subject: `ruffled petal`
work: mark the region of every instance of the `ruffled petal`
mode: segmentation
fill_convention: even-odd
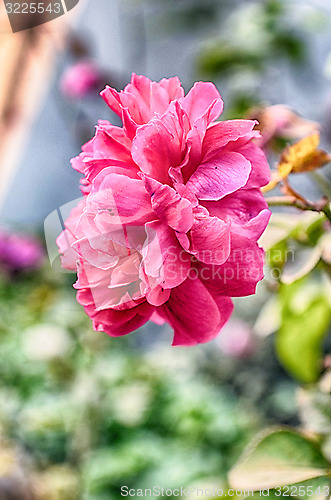
[[[155,180],[145,176],[145,185],[147,190],[151,197],[152,208],[159,218],[173,229],[179,232],[186,232],[191,229],[193,222],[193,211],[191,202],[185,198],[182,198],[174,189],[167,185],[162,184]]]
[[[224,296],[237,297],[250,295],[255,293],[256,285],[263,277],[264,252],[255,242],[239,234],[231,233],[231,252],[227,261],[220,266],[201,263],[197,262],[197,267],[200,278],[209,289],[220,295]]]
[[[146,125],[141,126],[138,130],[132,144],[132,156],[135,162],[140,168],[142,172],[162,183],[170,183],[169,171],[170,167],[174,167],[180,165],[183,154],[183,131],[179,126],[175,115],[169,113],[161,118],[152,120]]]
[[[195,219],[190,233],[191,241],[191,252],[199,261],[211,264],[223,264],[228,259],[230,252],[230,229],[231,225],[229,222],[225,222],[218,218],[204,215],[198,215]]]
[[[263,210],[267,209],[268,205],[260,190],[256,188],[251,189],[241,189],[224,197],[220,200],[215,202],[213,201],[207,201],[203,202],[203,206],[208,209],[209,215],[218,217],[226,221],[230,221],[236,224],[244,224],[254,218]]]
[[[244,155],[251,163],[252,167],[251,173],[245,188],[259,188],[269,183],[271,177],[269,164],[263,151],[256,144],[252,143],[247,144],[240,149],[240,153]]]
[[[142,75],[137,75],[133,73],[131,83],[126,86],[124,91],[118,92],[114,89],[108,86],[100,93],[109,107],[117,114],[122,117],[123,110],[127,110],[126,120],[130,117],[136,125],[141,125],[151,120],[155,114],[164,114],[168,108],[172,100],[181,98],[184,92],[177,77],[166,79],[162,79],[159,83],[152,81],[148,78]]]
[[[225,153],[215,157],[209,161],[201,164],[190,178],[186,184],[199,200],[219,200],[225,196],[237,190],[246,185],[248,179],[251,171],[251,163],[242,154],[232,152]]]
[[[97,191],[91,193],[88,198],[87,203],[91,211],[96,212],[99,210],[104,210],[108,212],[109,216],[113,218],[113,223],[116,224],[140,226],[147,222],[156,218],[156,216],[152,210],[150,197],[145,188],[142,180],[134,179],[122,175],[114,174],[109,174],[102,181]]]
[[[231,143],[235,143],[239,138],[246,137],[248,142],[251,138],[253,129],[257,122],[252,120],[229,120],[227,121],[221,121],[213,124],[207,129],[203,143],[203,155],[204,161],[215,155],[215,153],[231,142]],[[254,130],[253,137],[256,135]]]
[[[189,273],[191,265],[191,257],[183,250],[178,241],[173,230],[168,226],[160,221],[156,221],[146,224],[147,238],[147,242],[142,252],[144,257],[143,264],[146,275],[151,277],[165,289],[177,287],[186,279]]]
[[[192,126],[200,118],[207,115],[207,123],[210,123],[219,117],[223,110],[223,101],[215,85],[209,82],[196,82],[195,84],[185,97],[179,100],[182,107],[186,112],[189,117]]]
[[[150,305],[145,301],[129,309],[118,310],[110,309],[99,311],[96,310],[91,290],[85,289],[77,291],[77,301],[84,307],[86,312],[93,321],[93,326],[95,331],[104,332],[113,337],[125,335],[140,327],[147,322],[155,311],[155,307]]]
[[[198,278],[187,279],[187,280],[178,287],[172,290],[168,302],[161,308],[159,312],[169,323],[174,329],[174,335],[173,346],[189,346],[207,342],[215,338],[231,314],[232,310],[231,300],[228,298],[218,298],[216,302],[212,295]]]

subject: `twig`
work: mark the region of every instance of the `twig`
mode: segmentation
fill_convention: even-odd
[[[324,213],[331,223],[331,213],[330,202],[324,198],[316,203],[306,201],[305,203],[291,196],[275,196],[273,197],[266,197],[265,199],[269,206],[291,206],[303,210],[312,211],[320,213]]]

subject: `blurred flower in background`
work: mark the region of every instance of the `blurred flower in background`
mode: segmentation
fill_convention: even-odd
[[[83,59],[75,63],[66,69],[63,74],[60,81],[60,88],[64,96],[68,98],[80,99],[91,93],[97,92],[103,85],[104,76],[102,72],[95,61],[88,59]]]
[[[221,334],[216,341],[218,346],[225,355],[235,358],[244,358],[252,356],[256,349],[256,341],[252,330],[247,323],[238,319],[233,319],[228,322],[223,329]]]
[[[268,106],[261,108],[255,108],[249,112],[248,118],[252,119],[256,119],[259,123],[256,128],[260,130],[261,134],[261,138],[256,139],[256,142],[267,151],[274,146],[277,139],[290,140],[300,139],[319,130],[321,126],[316,122],[305,119],[285,105],[279,104],[278,105]]]
[[[44,251],[39,241],[33,237],[21,234],[7,232],[0,228],[0,270],[10,273],[17,271],[21,271],[31,269],[37,269],[42,263],[44,256]]]

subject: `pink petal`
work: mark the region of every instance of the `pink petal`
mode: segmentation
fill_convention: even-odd
[[[179,128],[175,116],[166,115],[160,119],[153,119],[146,125],[142,126],[138,129],[132,145],[132,156],[136,164],[140,167],[141,171],[162,183],[167,183],[170,181],[168,172],[170,168],[179,165],[182,159],[182,132]]]
[[[143,263],[146,275],[156,279],[159,284],[165,289],[177,287],[186,279],[190,270],[191,262],[190,256],[182,249],[177,239],[173,230],[160,221],[156,221],[146,224],[146,228],[148,237],[146,246],[143,250]]]
[[[170,102],[176,99],[179,99],[184,96],[184,91],[181,85],[181,83],[178,77],[176,76],[177,77],[172,77],[168,79],[164,78],[160,80],[159,85],[165,89],[167,93],[168,97],[168,101]]]
[[[98,126],[96,132],[96,134],[92,142],[94,157],[100,158],[104,158],[116,160],[132,163],[132,160],[130,150],[131,144],[124,135],[123,129],[121,134],[118,133],[111,135],[111,132]],[[115,131],[117,129],[114,127]]]
[[[257,122],[250,120],[228,120],[215,123],[208,128],[205,135],[203,143],[203,156],[205,161],[230,142],[236,142],[238,139],[251,133]],[[251,136],[249,134],[247,141]]]
[[[206,163],[202,163],[197,169],[195,173],[191,176],[186,185],[200,200],[218,200],[246,185],[251,169],[251,164],[243,155],[233,152],[221,154]]]
[[[155,311],[150,318],[150,322],[151,321],[158,325],[164,325],[165,323],[165,319],[161,317],[161,315],[156,311]]]
[[[100,94],[106,103],[114,113],[121,117],[122,106],[120,98],[120,94],[114,89],[111,87],[107,85],[106,87]]]
[[[93,191],[97,191],[97,184],[99,187],[101,183],[106,176],[112,173],[115,174],[119,174],[138,179],[137,173],[140,171],[135,167],[133,167],[129,164],[118,161],[106,159],[84,159],[85,170],[85,174],[86,178],[89,183],[93,183]]]
[[[111,268],[118,262],[118,258],[112,250],[107,252],[106,243],[108,247],[110,242],[105,238],[101,235],[94,238],[94,244],[102,243],[105,251],[102,251],[97,248],[93,247],[89,239],[85,237],[73,242],[72,244],[72,248],[76,253],[76,255],[80,255],[83,260],[98,268],[102,270],[106,270]],[[93,244],[93,237],[92,242]]]
[[[251,162],[252,168],[248,181],[245,187],[250,189],[258,187],[259,188],[267,184],[270,180],[270,168],[267,160],[263,151],[254,143],[251,142],[238,149],[238,152],[242,154],[245,158]]]
[[[192,278],[187,280],[178,287],[171,291],[171,295],[168,302],[158,311],[170,324],[174,329],[174,336],[173,345],[189,346],[207,342],[214,338],[228,319],[232,311],[231,299],[227,298],[218,298],[216,302],[211,294],[200,280]]]
[[[255,242],[243,236],[233,233],[231,236],[231,252],[227,261],[220,266],[201,263],[196,263],[200,278],[209,289],[220,295],[234,297],[250,295],[255,293],[256,285],[263,277],[264,252]]]
[[[154,287],[151,291],[146,294],[146,298],[148,302],[152,305],[156,306],[160,306],[164,304],[169,299],[171,291],[170,289],[166,289],[160,286],[156,286],[158,287]]]
[[[249,221],[244,224],[232,224],[232,232],[234,232],[249,239],[257,241],[261,236],[265,230],[269,221],[271,216],[271,212],[268,208],[260,212],[257,216],[253,218]]]
[[[124,109],[128,109],[124,120],[132,119],[135,124],[141,125],[151,120],[156,113],[161,114],[165,113],[169,106],[170,102],[183,96],[183,90],[177,77],[168,80],[164,79],[157,83],[142,75],[137,75],[133,73],[130,84],[127,85],[124,90],[119,93],[115,90],[107,86],[105,90],[100,93],[110,108],[117,114],[121,116]]]
[[[130,255],[120,261],[120,265],[113,269],[103,270],[101,268],[90,265],[86,260],[81,259],[78,274],[78,279],[73,288],[80,289],[90,288],[93,298],[94,308],[99,311],[110,308],[114,308],[118,309],[135,307],[135,300],[143,300],[143,295],[140,289],[140,285],[139,270],[135,267],[125,265],[125,261],[130,261],[135,259],[135,255]],[[113,278],[113,271],[118,274]],[[122,274],[120,269],[122,266]]]
[[[127,108],[123,108],[122,112],[122,116],[123,128],[128,138],[132,141],[135,136],[136,132],[138,126],[131,116],[128,109]]]
[[[195,122],[198,119],[205,115],[209,118],[207,118],[208,123],[213,121],[222,113],[223,107],[223,102],[219,93],[214,84],[207,82],[197,82],[184,98],[180,99],[180,103],[181,105],[188,115],[192,126]]]
[[[140,327],[147,322],[156,309],[146,302],[139,303],[133,308],[121,310],[108,309],[100,311],[96,311],[92,295],[89,289],[84,289],[77,292],[77,299],[80,304],[84,306],[86,313],[90,316],[93,321],[93,326],[96,331],[102,331],[111,336],[118,336],[125,335]]]
[[[166,223],[175,230],[181,232],[187,232],[192,227],[193,221],[193,215],[192,206],[190,201],[182,197],[172,188],[166,184],[162,184],[155,180],[145,176],[145,186],[151,197],[152,208],[162,221]]]
[[[104,210],[108,211],[110,215],[114,217],[114,224],[120,223],[123,225],[129,224],[139,226],[150,220],[156,219],[156,215],[152,212],[150,197],[145,189],[143,181],[116,174],[109,174],[103,180],[100,185],[99,190],[90,194],[88,199],[88,203],[91,207],[92,211]]]
[[[195,255],[198,260],[210,264],[223,264],[229,256],[230,250],[230,224],[223,221],[216,217],[211,217],[203,215],[195,218],[193,226],[190,233],[191,236],[192,248],[191,252]]]
[[[259,189],[255,188],[251,189],[240,189],[226,196],[220,200],[215,202],[213,201],[207,201],[203,202],[203,206],[206,207],[210,215],[218,217],[226,221],[231,221],[231,222],[239,225],[244,224],[254,218],[263,210],[267,209],[268,205]]]
[[[77,263],[79,260],[79,256],[76,251],[72,247],[72,245],[75,240],[69,230],[63,230],[56,240],[56,244],[58,245],[61,256],[61,266],[66,269],[76,271],[77,267]]]

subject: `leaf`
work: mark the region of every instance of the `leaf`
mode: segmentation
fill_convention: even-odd
[[[232,469],[229,474],[229,481],[232,488],[250,490],[269,489],[290,485],[316,478],[327,476],[330,472],[330,466],[315,444],[293,430],[284,428],[273,428],[260,434],[252,444],[248,447],[239,461]]]
[[[323,166],[331,160],[331,158],[329,154],[322,150],[317,150],[320,140],[320,136],[318,132],[315,132],[285,149],[281,157],[280,163],[278,167],[278,171],[288,171],[290,168],[293,173],[312,171]]]
[[[320,136],[319,132],[311,134],[290,146],[287,147],[282,154],[277,169],[277,171],[272,173],[272,180],[266,186],[262,188],[262,192],[267,192],[275,188],[279,182],[286,179],[290,173],[301,173],[315,170],[325,165],[331,161],[331,156],[325,151],[317,149],[320,141]]]
[[[284,163],[279,165],[277,171],[275,171],[271,172],[271,181],[265,186],[261,188],[262,192],[267,192],[275,188],[279,182],[288,177],[292,170],[292,165],[287,163]]]
[[[307,212],[300,214],[290,214],[292,215],[275,213],[272,214],[268,225],[265,231],[258,242],[266,252],[276,245],[290,237],[301,240],[303,239],[308,242],[307,236],[310,236],[313,231],[318,233],[316,238],[310,242],[315,245],[321,234],[324,234],[323,225],[325,221],[324,215],[322,214],[311,212]]]
[[[279,302],[274,294],[264,305],[260,311],[258,315],[257,319],[254,325],[253,329],[256,334],[261,337],[266,337],[276,331],[280,328],[280,322],[281,310]]]
[[[321,369],[322,341],[327,333],[331,318],[331,308],[327,296],[323,291],[320,286],[310,286],[307,277],[290,285],[282,285],[280,288],[280,298],[282,309],[282,314],[281,327],[277,335],[276,342],[276,348],[279,359],[284,366],[293,376],[306,383],[314,382],[318,379]]]
[[[327,233],[323,235],[321,239],[320,244],[322,248],[322,258],[327,264],[331,265],[331,233]]]
[[[319,244],[315,247],[310,247],[304,248],[297,252],[292,262],[286,262],[282,274],[281,279],[282,283],[287,284],[291,284],[299,280],[305,276],[313,270],[320,260],[322,255],[323,249]]]

